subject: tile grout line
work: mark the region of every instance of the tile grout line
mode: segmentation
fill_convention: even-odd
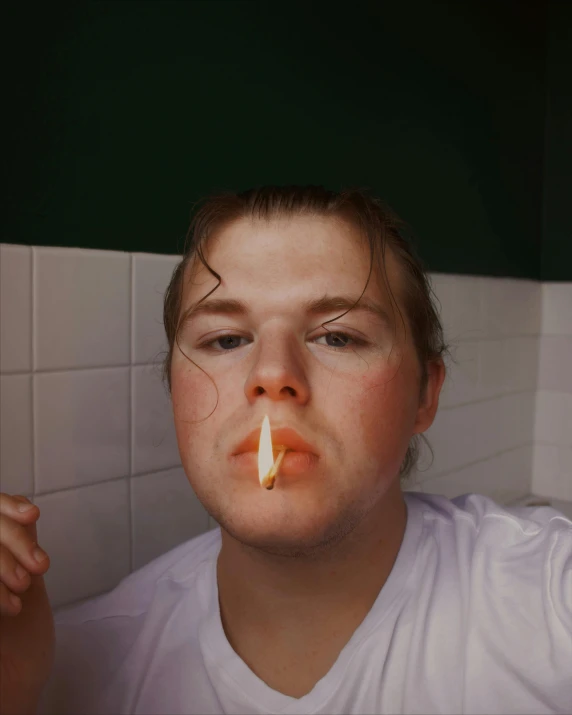
[[[45,491],[37,495],[41,497],[54,495],[76,490],[92,488],[100,485],[129,480],[129,475],[123,475],[118,477],[113,477],[98,481],[91,482],[87,484],[81,484]],[[177,469],[182,469],[182,464],[180,463],[175,465],[147,472],[132,475],[135,480],[148,476],[154,476]]]
[[[129,377],[128,424],[129,428],[128,433],[129,473],[127,480],[128,531],[128,565],[129,573],[133,572],[133,542],[134,538],[133,527],[133,509],[131,477],[133,472],[133,416],[134,412],[133,407],[133,369],[134,339],[134,262],[133,253],[130,253],[129,288]]]
[[[443,405],[439,406],[439,411],[447,411],[469,406],[493,401],[503,399],[507,397],[511,397],[516,395],[531,394],[535,395],[538,390],[534,388],[532,389],[511,391],[494,395],[493,396],[480,398],[472,401],[456,403],[452,405]]]
[[[469,467],[472,467],[481,464],[509,453],[518,450],[528,447],[534,447],[535,442],[531,441],[506,449],[500,450],[483,458],[462,464],[452,469],[441,472],[431,475],[425,480],[420,480],[420,484],[436,479],[449,476]]]
[[[38,486],[36,443],[36,437],[37,425],[35,405],[36,403],[36,379],[35,374],[37,346],[36,347],[35,326],[37,321],[35,304],[36,300],[36,277],[37,271],[35,246],[31,246],[31,314],[30,318],[31,332],[30,351],[31,349],[31,390],[31,445],[32,467],[32,490],[33,500],[34,502]]]

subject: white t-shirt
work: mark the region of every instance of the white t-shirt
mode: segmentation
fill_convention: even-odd
[[[182,544],[126,577],[112,592],[56,614],[56,664],[41,707],[40,713],[117,715],[121,713],[159,715],[226,713],[300,715],[307,713],[339,714],[401,713],[504,714],[572,713],[572,522],[551,507],[504,509],[485,496],[470,494],[450,500],[441,496],[405,492],[408,516],[404,538],[393,569],[371,609],[330,670],[308,694],[296,699],[269,688],[236,654],[226,638],[220,618],[215,564],[222,542],[219,528]]]

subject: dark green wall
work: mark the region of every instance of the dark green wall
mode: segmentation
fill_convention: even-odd
[[[215,189],[241,189],[265,183],[319,183],[335,189],[350,185],[367,186],[387,200],[413,227],[421,254],[432,271],[539,278],[541,250],[545,32],[544,3],[523,0],[434,2],[423,0],[328,2],[271,1],[29,3],[21,0],[5,10],[10,72],[7,90],[12,128],[8,143],[9,184],[3,241],[41,245],[77,246],[163,253],[180,252],[192,202]]]
[[[541,280],[556,281],[572,281],[572,52],[572,3],[568,1],[552,3],[549,11],[546,79],[547,91],[545,170],[544,175],[544,220]]]

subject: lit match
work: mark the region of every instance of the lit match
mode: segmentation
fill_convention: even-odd
[[[279,469],[287,449],[286,447],[282,448],[274,462],[269,419],[266,415],[262,426],[259,444],[258,461],[259,477],[261,486],[269,490],[273,488],[277,473]]]

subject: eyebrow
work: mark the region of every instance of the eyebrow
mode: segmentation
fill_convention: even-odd
[[[301,309],[307,314],[313,316],[325,315],[334,312],[344,313],[350,310],[369,313],[379,319],[388,327],[393,328],[393,322],[384,308],[375,302],[365,298],[359,298],[346,295],[326,296],[306,301],[302,304]],[[223,315],[246,316],[250,311],[248,304],[236,299],[225,299],[211,298],[196,304],[188,309],[182,319],[181,326],[189,323],[199,315]]]

